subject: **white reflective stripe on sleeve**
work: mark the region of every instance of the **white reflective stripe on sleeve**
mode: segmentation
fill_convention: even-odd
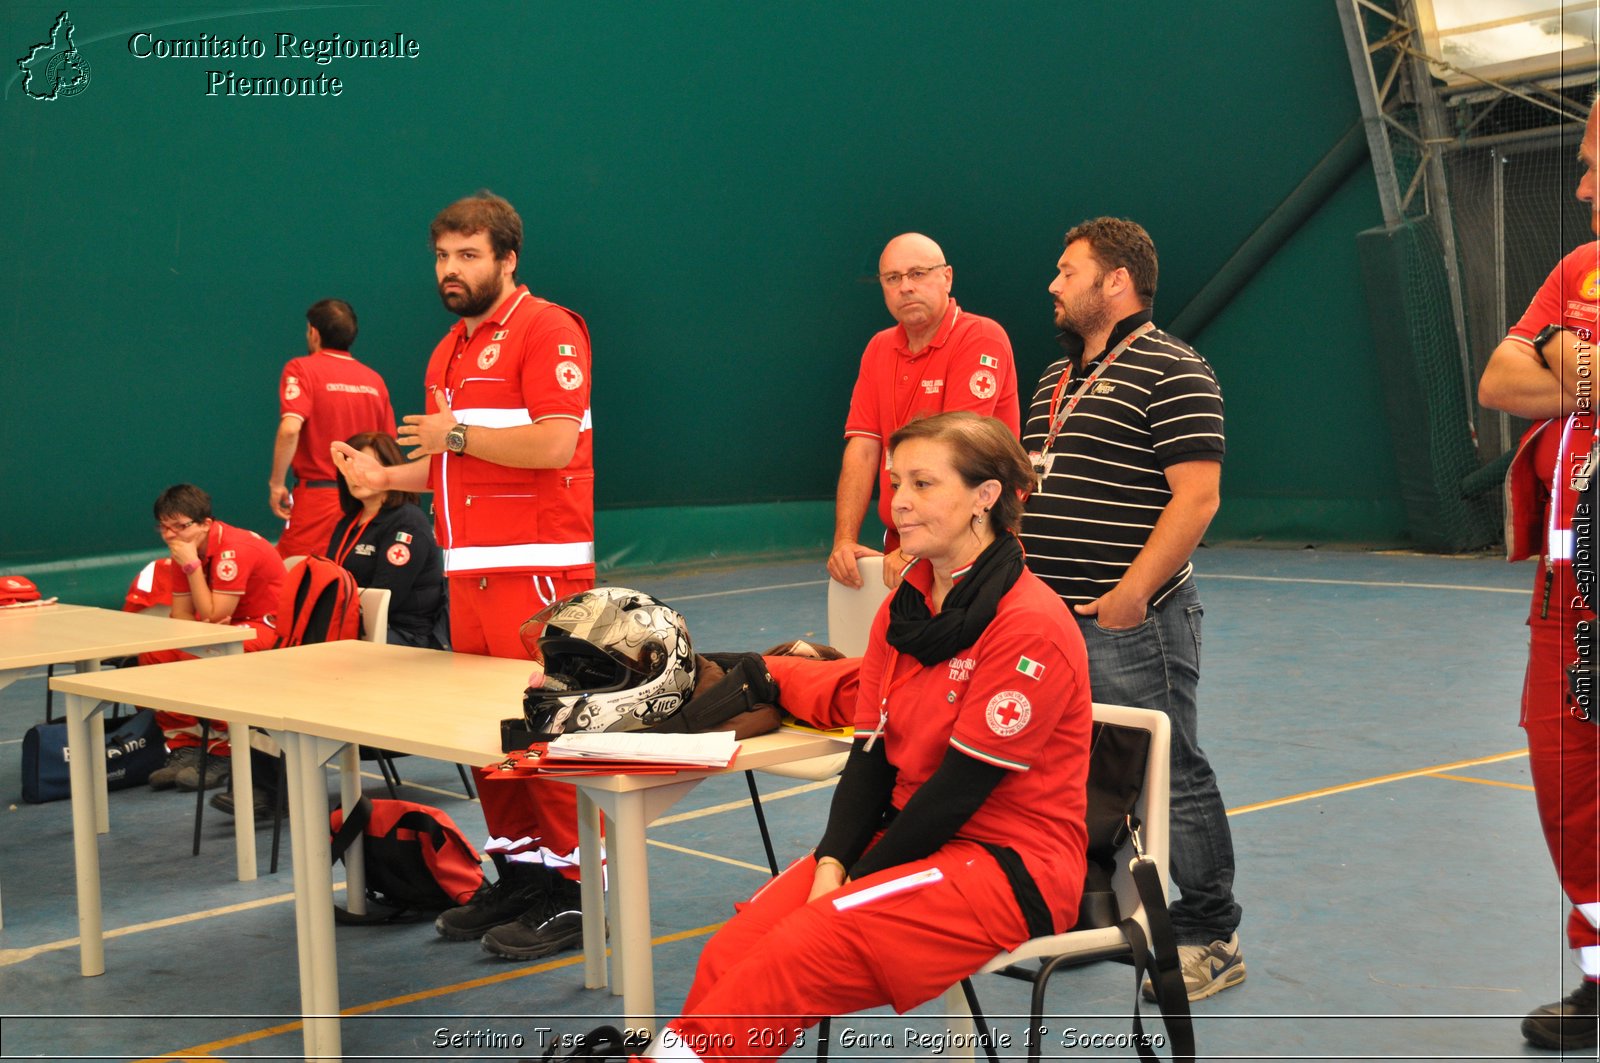
[[[1589,921],[1591,925],[1600,928],[1600,902],[1590,902],[1573,905]]]
[[[586,408],[580,423],[580,431],[588,431],[592,430],[592,409]]]
[[[669,1025],[655,1038],[646,1050],[640,1055],[640,1059],[659,1060],[700,1061],[701,1057],[691,1050],[674,1028]]]
[[[1600,946],[1586,946],[1575,950],[1576,955],[1579,966],[1587,978],[1591,979],[1600,980]]]
[[[881,898],[941,881],[943,877],[940,868],[932,867],[898,878],[889,880],[834,900],[832,903],[837,911],[844,911]]]
[[[1553,529],[1549,533],[1549,545],[1548,556],[1551,561],[1571,561],[1573,554],[1573,531]]]
[[[444,550],[446,573],[497,569],[566,568],[585,566],[594,563],[594,543],[586,542],[547,544],[531,544],[483,547],[458,547]]]
[[[156,561],[151,561],[141,570],[137,578],[136,585],[138,590],[149,593],[153,588],[153,583],[156,566]]]
[[[494,428],[514,427],[533,423],[528,410],[520,408],[485,408],[453,409],[452,412],[459,423]]]

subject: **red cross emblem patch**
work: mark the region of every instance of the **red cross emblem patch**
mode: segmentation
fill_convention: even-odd
[[[386,553],[387,560],[396,567],[406,565],[410,559],[410,549],[402,543],[395,543],[389,547]]]
[[[584,375],[581,368],[574,361],[564,360],[556,366],[556,378],[559,385],[562,389],[571,391],[581,386],[584,380]]]
[[[973,373],[969,381],[969,388],[974,396],[981,399],[991,398],[997,391],[997,382],[994,374],[986,369],[980,369]]]
[[[219,562],[216,568],[216,576],[218,581],[226,583],[236,579],[238,574],[238,567],[236,562],[230,559],[224,559]]]
[[[995,694],[988,703],[985,711],[986,721],[992,732],[1001,737],[1008,737],[1022,731],[1031,717],[1031,705],[1027,697],[1018,691],[1008,690]]]

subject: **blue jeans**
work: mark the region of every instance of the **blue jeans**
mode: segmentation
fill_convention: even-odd
[[[1197,741],[1197,705],[1203,609],[1192,581],[1174,591],[1158,610],[1151,610],[1139,626],[1119,631],[1104,629],[1091,617],[1077,617],[1089,652],[1091,697],[1098,702],[1162,710],[1171,720],[1170,876],[1181,895],[1169,908],[1178,944],[1203,944],[1228,938],[1238,927],[1242,912],[1233,895],[1235,863],[1231,831],[1213,771]]]

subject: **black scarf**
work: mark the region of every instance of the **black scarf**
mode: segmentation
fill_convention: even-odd
[[[1024,554],[1016,537],[1004,532],[975,559],[967,575],[956,583],[947,595],[938,614],[933,616],[921,591],[904,580],[891,601],[887,640],[895,649],[912,655],[925,666],[935,665],[954,656],[959,651],[975,643],[994,618],[1001,599],[1015,583],[1024,569]]]

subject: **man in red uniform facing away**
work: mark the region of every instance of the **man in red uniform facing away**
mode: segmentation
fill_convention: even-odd
[[[426,460],[388,468],[338,441],[332,444],[333,457],[348,481],[386,490],[435,492],[435,527],[449,581],[451,640],[455,652],[528,659],[520,627],[541,608],[594,584],[593,481],[590,404],[590,347],[587,327],[577,314],[531,294],[516,278],[523,233],[521,218],[506,199],[484,191],[446,207],[431,223],[439,297],[460,320],[436,346],[425,372],[425,413],[405,416],[398,440]],[[543,781],[486,778],[480,792],[499,879],[464,906],[443,913],[435,925],[442,935],[457,940],[481,940],[487,951],[524,960],[575,946],[580,942],[575,794],[571,786]]]
[[[1595,615],[1592,608],[1595,516],[1580,490],[1595,434],[1595,332],[1600,326],[1600,242],[1587,243],[1565,256],[1538,291],[1528,309],[1493,353],[1479,385],[1483,405],[1535,421],[1523,438],[1507,472],[1506,543],[1510,561],[1541,556],[1529,614],[1530,644],[1521,710],[1540,821],[1564,892],[1571,904],[1566,937],[1583,980],[1564,999],[1534,1009],[1523,1021],[1522,1034],[1534,1046],[1556,1049],[1595,1048],[1600,1030],[1600,767],[1600,722],[1591,689],[1581,702],[1569,687],[1567,671],[1585,648],[1593,658]],[[1591,226],[1600,235],[1596,168],[1600,165],[1600,128],[1592,105],[1579,151],[1583,170],[1576,195],[1591,206]],[[1586,575],[1575,570],[1574,559],[1586,559]]]
[[[961,410],[998,418],[1017,435],[1020,427],[1016,377],[1010,340],[998,322],[962,310],[951,296],[953,272],[938,244],[922,234],[908,233],[893,238],[880,254],[878,275],[886,306],[898,325],[875,334],[863,354],[846,424],[846,445],[836,492],[835,532],[827,567],[832,578],[852,588],[862,586],[858,558],[877,555],[880,551],[857,541],[877,484],[880,517],[887,531],[883,550],[893,555],[883,565],[884,583],[892,588],[910,559],[896,555],[899,540],[890,517],[891,486],[885,443],[891,434],[916,417]]]
[[[163,567],[171,596],[171,617],[250,628],[254,636],[242,645],[245,653],[272,648],[278,643],[272,615],[276,611],[285,575],[283,563],[270,544],[257,533],[213,519],[210,495],[192,484],[177,484],[164,491],[153,504],[157,531],[169,549],[171,564]],[[164,733],[168,752],[167,762],[148,777],[152,789],[198,790],[202,753],[207,757],[205,785],[208,789],[226,784],[230,775],[226,722],[210,721],[209,749],[201,750],[202,721],[190,715],[161,710],[156,718]],[[192,659],[194,655],[180,650],[145,652],[138,657],[140,665]]]
[[[281,417],[275,441],[268,499],[274,515],[288,522],[276,546],[282,557],[326,554],[330,533],[342,515],[329,444],[366,431],[394,435],[395,415],[383,377],[349,354],[357,334],[357,317],[348,302],[326,298],[308,308],[306,333],[307,355],[290,360],[282,370],[279,391]],[[285,479],[292,465],[297,483],[292,496]]]

